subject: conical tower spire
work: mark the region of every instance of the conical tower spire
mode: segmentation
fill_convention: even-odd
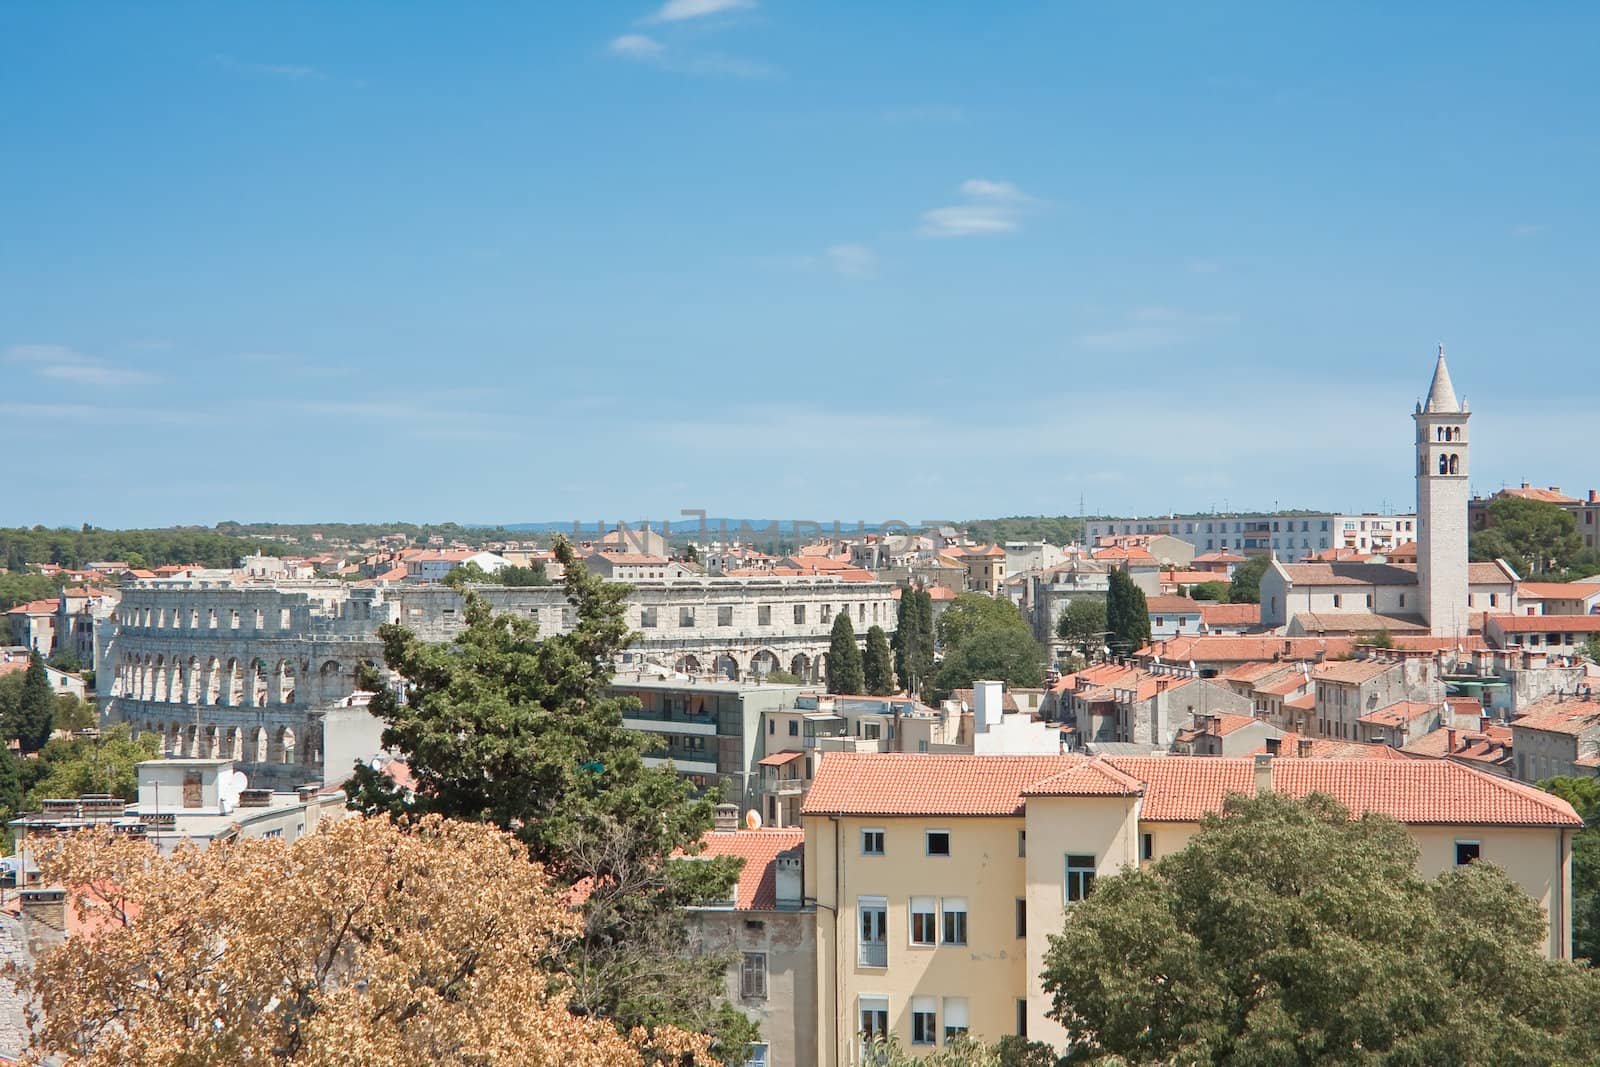
[[[1444,355],[1444,349],[1441,342],[1437,361],[1424,410],[1429,413],[1456,412],[1461,411],[1449,374]]]

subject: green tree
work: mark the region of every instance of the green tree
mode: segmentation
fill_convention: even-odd
[[[1113,569],[1109,576],[1109,589],[1106,601],[1106,628],[1109,632],[1108,645],[1120,653],[1131,653],[1149,643],[1151,631],[1145,595],[1134,583],[1125,570]]]
[[[609,695],[614,659],[631,641],[625,618],[626,585],[607,582],[588,570],[565,539],[554,544],[577,623],[570,632],[540,637],[535,621],[512,613],[496,615],[482,596],[467,594],[464,628],[451,644],[427,643],[399,624],[379,628],[387,665],[406,681],[401,691],[385,686],[375,671],[364,672],[363,686],[376,692],[370,710],[386,723],[381,742],[405,760],[418,785],[414,793],[402,794],[389,779],[358,762],[347,789],[357,809],[401,815],[433,812],[508,828],[561,883],[583,888],[583,929],[562,964],[579,1012],[611,1018],[622,1030],[668,1023],[715,1035],[725,1049],[742,1051],[755,1034],[753,1024],[718,1000],[727,959],[690,953],[682,908],[726,897],[737,877],[738,860],[685,860],[712,825],[712,805],[669,767],[648,768],[642,758],[657,742],[623,727],[623,713],[638,703]]]
[[[1098,598],[1080,597],[1070,601],[1057,622],[1057,636],[1071,648],[1087,654],[1100,650],[1108,631],[1106,602]]]
[[[133,737],[127,724],[115,724],[97,738],[56,738],[44,746],[37,759],[25,763],[23,782],[30,806],[41,800],[71,798],[87,793],[107,793],[129,801],[137,801],[137,779],[136,766],[139,762],[162,758],[161,744],[158,735],[146,733]]]
[[[1582,647],[1581,651],[1583,655],[1593,662],[1600,663],[1600,635],[1595,635],[1590,637]]]
[[[70,733],[93,729],[98,725],[98,716],[94,705],[70,693],[58,693],[55,697],[55,703],[53,715],[53,729]]]
[[[977,679],[1002,680],[1011,688],[1034,688],[1043,684],[1044,652],[1027,628],[985,626],[954,648],[947,650],[934,678],[935,697],[942,698],[956,688],[970,688]]]
[[[863,659],[863,674],[865,691],[874,695],[887,695],[895,692],[892,654],[886,633],[879,625],[869,627]]]
[[[1260,580],[1270,564],[1270,558],[1266,556],[1257,556],[1236,567],[1233,573],[1227,600],[1231,603],[1260,603]]]
[[[20,692],[11,715],[4,723],[5,737],[18,739],[23,754],[35,753],[48,742],[54,723],[55,695],[50,685],[44,660],[35,649],[30,655],[29,665],[23,676]]]
[[[47,662],[49,666],[61,671],[71,673],[81,673],[84,669],[84,663],[72,648],[61,648],[52,653]]]
[[[893,640],[894,670],[902,688],[913,695],[919,692],[932,671],[934,634],[931,595],[917,584],[903,587],[897,611],[897,629]]]
[[[830,645],[826,667],[826,680],[827,692],[835,694],[859,694],[865,692],[865,679],[863,657],[847,610],[841,610],[836,616],[832,627]]]
[[[500,569],[489,581],[508,587],[544,587],[552,584],[547,575],[544,562],[536,562],[528,567],[513,565]]]
[[[1593,966],[1600,963],[1600,779],[1560,776],[1541,782],[1540,787],[1567,800],[1585,821],[1585,829],[1576,834],[1573,841],[1571,886],[1574,958],[1585,959]]]
[[[1198,584],[1190,588],[1189,593],[1192,599],[1199,601],[1208,601],[1222,603],[1230,602],[1230,587],[1229,583],[1217,581],[1206,581]]]
[[[452,568],[441,580],[443,584],[459,590],[469,585],[484,585],[496,583],[497,579],[475,562],[470,561]]]
[[[989,627],[1014,627],[1028,630],[1028,624],[1022,617],[1016,605],[1007,599],[994,597],[978,592],[966,592],[957,596],[940,617],[936,629],[939,646],[945,649],[957,647],[980,630]]]
[[[0,746],[0,818],[8,821],[21,811],[23,792],[17,760],[7,747]],[[0,849],[9,854],[10,850],[9,834],[6,839],[0,842]]]
[[[691,543],[684,546],[684,557],[688,562],[699,563],[700,560],[698,551],[694,544]]]
[[[1571,962],[1546,960],[1540,952],[1549,930],[1541,907],[1500,869],[1487,861],[1456,868],[1430,881],[1419,877],[1417,848],[1399,822],[1374,814],[1356,818],[1328,797],[1314,796],[1303,802],[1278,794],[1229,797],[1186,848],[1146,868],[1101,878],[1088,898],[1071,906],[1061,934],[1052,936],[1042,977],[1054,1017],[1070,1032],[1074,1061],[1130,1064],[1543,1064],[1591,1062],[1600,1050],[1600,1017],[1593,1012],[1600,976]]]
[[[1488,527],[1471,535],[1469,543],[1470,558],[1479,562],[1505,558],[1523,577],[1547,576],[1556,571],[1563,571],[1584,549],[1574,516],[1559,505],[1512,496],[1496,496],[1487,507]]]

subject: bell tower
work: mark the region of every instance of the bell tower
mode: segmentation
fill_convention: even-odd
[[[1414,414],[1416,435],[1418,542],[1418,590],[1421,613],[1435,636],[1464,637],[1468,634],[1468,551],[1469,443],[1467,427],[1471,411],[1456,398],[1441,344],[1427,399],[1418,405]]]

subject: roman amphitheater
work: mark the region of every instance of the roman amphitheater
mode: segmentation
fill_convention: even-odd
[[[362,663],[382,664],[379,625],[400,622],[428,640],[447,641],[462,627],[463,597],[447,585],[405,583],[357,585],[331,580],[251,581],[231,572],[208,577],[140,581],[126,585],[97,659],[98,676],[110,681],[107,719],[159,734],[169,755],[233,758],[254,785],[284,788],[344,778],[353,762],[378,753],[381,724],[366,711],[355,681]],[[638,636],[620,665],[700,676],[751,677],[782,668],[811,683],[822,679],[835,613],[849,610],[859,636],[874,624],[893,632],[896,608],[889,582],[845,582],[833,577],[680,578],[632,583],[627,620]],[[560,587],[522,588],[478,587],[497,610],[531,617],[545,634],[569,631],[576,614]]]

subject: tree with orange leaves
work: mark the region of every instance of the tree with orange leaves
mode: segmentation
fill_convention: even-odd
[[[514,1064],[619,1067],[655,1059],[709,1063],[706,1038],[672,1030],[624,1035],[605,1021],[572,1014],[562,982],[549,965],[580,932],[581,921],[515,838],[490,826],[426,816],[409,825],[354,815],[289,844],[279,839],[250,839],[201,851],[186,846],[165,858],[144,841],[88,831],[59,840],[38,857],[46,882],[73,887],[70,902],[86,932],[45,953],[31,969],[10,972],[33,999],[34,1059],[57,1054],[85,1067],[224,1065],[231,1067],[349,1067],[353,1065]]]

